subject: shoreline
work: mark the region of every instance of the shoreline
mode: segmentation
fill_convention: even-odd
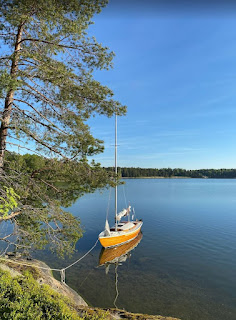
[[[170,177],[154,176],[147,177],[143,176],[141,177],[121,177],[121,179],[210,179],[208,178],[200,178],[184,177],[180,177],[176,176]]]
[[[176,317],[156,315],[151,315],[139,313],[135,313],[124,310],[112,308],[106,308],[94,307],[85,301],[79,293],[66,284],[59,281],[55,279],[48,265],[42,261],[34,259],[30,262],[22,258],[18,259],[13,259],[2,258],[0,261],[0,270],[4,272],[8,272],[10,274],[11,278],[24,277],[24,272],[29,271],[33,275],[34,281],[41,285],[47,285],[54,291],[58,294],[67,298],[68,300],[68,306],[78,313],[78,317],[82,317],[85,315],[90,314],[96,317],[101,316],[103,320],[107,319],[114,320],[120,319],[135,320],[182,320]],[[27,265],[30,263],[31,265]]]
[[[122,177],[119,179],[200,179],[205,180],[209,179],[216,180],[235,180],[236,178],[222,178],[216,177],[218,178],[201,177],[197,178],[199,177],[180,177],[176,176],[168,177],[154,176],[150,176],[152,177]]]

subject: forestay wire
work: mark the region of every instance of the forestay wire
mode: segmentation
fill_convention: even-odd
[[[61,283],[66,284],[65,279],[65,271],[79,262],[89,254],[96,246],[98,242],[98,239],[97,239],[94,245],[81,257],[77,260],[71,264],[67,266],[66,267],[61,269],[46,267],[42,267],[35,264],[29,264],[22,262],[17,261],[6,258],[0,257],[0,261],[2,260],[16,264],[21,265],[32,267],[34,267],[45,270],[48,270],[60,272],[61,279]]]

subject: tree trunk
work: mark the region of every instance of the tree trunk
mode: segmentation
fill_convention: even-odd
[[[3,167],[4,163],[4,157],[6,149],[6,141],[8,133],[8,127],[10,122],[14,93],[15,89],[13,88],[9,88],[5,99],[5,103],[0,130],[0,171]],[[17,74],[19,57],[19,52],[21,48],[21,43],[23,28],[23,24],[21,24],[18,28],[15,45],[14,53],[12,61],[10,73],[11,77],[13,80],[17,78]]]

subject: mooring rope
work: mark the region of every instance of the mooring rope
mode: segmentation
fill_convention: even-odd
[[[88,255],[96,246],[98,242],[98,238],[95,243],[91,249],[80,258],[68,266],[63,269],[66,270],[74,265],[80,261]]]
[[[65,267],[61,269],[52,268],[48,267],[44,267],[34,264],[29,264],[22,262],[17,261],[6,258],[0,257],[0,261],[2,260],[20,265],[28,266],[30,267],[34,267],[45,270],[48,270],[60,272],[61,278],[61,283],[66,284],[65,277],[65,271],[79,262],[89,254],[96,246],[99,240],[97,239],[94,245],[80,258],[71,264],[66,267]]]

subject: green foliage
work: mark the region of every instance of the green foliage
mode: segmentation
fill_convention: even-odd
[[[97,310],[92,312],[90,311],[91,312],[86,312],[82,319],[85,320],[110,320],[114,318],[110,316],[108,311],[106,312],[105,312],[101,310]]]
[[[26,141],[33,141],[37,152],[50,156],[55,155],[68,159],[80,159],[103,151],[103,141],[92,136],[86,121],[97,114],[111,116],[116,112],[121,115],[126,112],[126,107],[113,99],[113,93],[108,87],[104,86],[93,78],[93,70],[98,69],[109,69],[112,65],[113,52],[96,41],[94,37],[90,38],[85,31],[91,23],[93,15],[99,13],[103,7],[107,4],[106,0],[79,1],[75,0],[56,1],[52,0],[40,0],[36,1],[24,0],[16,1],[12,0],[0,1],[0,21],[3,31],[1,36],[5,51],[0,68],[0,91],[8,106],[10,103],[12,110],[6,124],[11,137]],[[9,92],[14,93],[13,104],[8,99]],[[1,142],[1,130],[0,128],[0,144]],[[15,50],[18,43],[19,49]],[[24,147],[24,143],[20,144]]]
[[[0,70],[0,99],[4,98],[4,97],[11,87],[14,91],[15,90],[20,86],[20,81],[13,79],[7,71],[6,69],[2,69],[4,70]]]
[[[0,311],[1,319],[51,319],[79,319],[74,311],[67,306],[63,298],[49,288],[48,286],[44,285],[40,286],[33,278],[30,274],[29,274],[24,277],[11,278],[10,275],[5,272],[1,272],[0,277],[1,284],[0,299]]]
[[[76,312],[70,303],[68,299],[57,293],[47,285],[40,285],[35,281],[30,273],[26,273],[22,276],[12,278],[8,272],[4,272],[0,270],[0,316],[1,320],[16,320],[20,319],[31,320],[33,319],[38,320],[88,320],[109,319],[106,313],[101,311],[100,314],[88,315],[88,314],[81,318]]]
[[[11,202],[2,214],[14,207],[20,214],[11,219],[12,229],[9,234],[0,235],[0,240],[6,241],[8,246],[14,245],[16,250],[41,249],[48,245],[55,251],[61,254],[73,252],[76,242],[82,235],[80,221],[61,208],[67,207],[83,194],[103,187],[112,182],[110,176],[100,165],[93,162],[89,163],[87,158],[104,151],[103,141],[91,134],[87,119],[93,116],[102,115],[110,117],[116,113],[123,116],[126,112],[126,107],[114,99],[112,90],[98,82],[93,76],[94,70],[111,69],[114,53],[108,48],[100,43],[93,37],[89,37],[86,31],[92,22],[92,17],[107,5],[108,0],[66,0],[62,1],[50,0],[0,0],[0,46],[4,47],[0,60],[0,123],[0,194],[3,207],[9,202],[4,187],[11,188],[15,193],[12,197],[21,196],[16,206]],[[13,143],[18,145],[20,151],[35,153],[22,155],[10,153],[8,145]]]
[[[3,218],[7,216],[10,210],[12,210],[18,206],[18,204],[17,200],[21,198],[20,197],[11,187],[9,188],[4,186],[4,188],[6,192],[6,199],[5,199],[2,197],[0,197],[0,215],[4,216],[3,217]]]
[[[86,193],[93,193],[96,189],[105,187],[108,183],[112,183],[112,172],[108,173],[104,168],[94,162],[89,163],[85,160],[81,161],[66,161],[54,159],[48,159],[37,155],[27,154],[22,155],[7,152],[4,169],[6,173],[10,175],[11,172],[16,169],[21,173],[18,179],[18,184],[14,190],[20,195],[23,205],[34,203],[36,207],[44,208],[44,202],[57,201],[57,205],[65,207],[71,206],[77,199]]]
[[[7,179],[0,180],[0,191],[9,190],[3,194],[2,198],[4,209],[4,214],[8,214],[9,208],[6,204],[17,207],[22,212],[13,219],[17,227],[17,234],[7,239],[14,245],[14,250],[28,252],[37,249],[42,249],[47,246],[54,252],[62,256],[71,254],[75,248],[75,244],[82,235],[83,231],[81,227],[79,218],[74,216],[63,208],[70,206],[80,197],[86,193],[93,192],[98,188],[104,188],[111,179],[112,175],[110,174],[99,165],[92,162],[90,165],[87,161],[66,161],[54,159],[47,159],[38,155],[7,153],[4,169],[6,177],[16,174],[14,187],[4,188]]]

